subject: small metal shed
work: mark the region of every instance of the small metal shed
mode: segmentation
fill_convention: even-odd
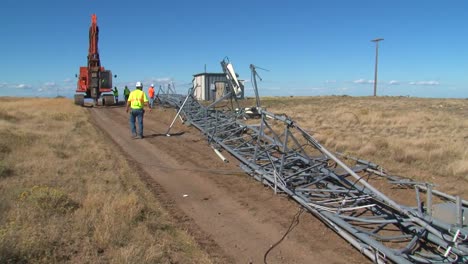
[[[222,97],[225,93],[228,82],[226,75],[223,73],[200,73],[193,75],[194,96],[199,100],[214,101]],[[244,90],[238,97],[240,99],[244,99]]]

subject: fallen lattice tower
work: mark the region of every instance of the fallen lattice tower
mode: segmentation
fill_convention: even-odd
[[[268,112],[260,107],[254,108],[258,117],[253,124],[248,124],[242,111],[215,109],[212,105],[204,106],[189,92],[188,96],[172,93],[161,92],[158,96],[162,104],[176,108],[186,122],[200,130],[212,145],[227,151],[241,162],[240,167],[255,179],[269,186],[276,192],[285,193],[318,218],[375,263],[468,263],[468,228],[464,220],[467,215],[468,201],[434,190],[431,184],[416,182],[403,178],[389,175],[379,166],[370,162],[330,152],[313,137],[289,117]],[[387,181],[390,185],[415,191],[415,206],[409,206],[398,203],[371,185],[368,180],[376,178]]]

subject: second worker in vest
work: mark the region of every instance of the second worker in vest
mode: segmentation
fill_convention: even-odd
[[[127,102],[130,94],[130,91],[127,86],[125,86],[124,91],[125,103]]]
[[[150,106],[152,108],[154,107],[155,93],[154,88],[154,84],[150,84],[152,85],[149,87],[148,91]]]
[[[113,94],[115,98],[115,102],[118,106],[118,98],[119,94],[118,96],[118,91],[117,87],[114,87]]]
[[[143,107],[148,106],[151,113],[152,109],[148,104],[148,99],[146,95],[142,90],[143,86],[141,82],[136,82],[136,89],[130,93],[126,106],[126,110],[127,114],[131,108],[131,111],[129,116],[130,130],[131,128],[132,137],[139,139],[143,138],[143,120],[145,111]],[[137,121],[139,126],[138,135],[137,133],[135,121]]]

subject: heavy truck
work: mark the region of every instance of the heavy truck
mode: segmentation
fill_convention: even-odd
[[[97,16],[92,13],[91,20],[91,24],[89,30],[89,46],[87,60],[87,66],[81,66],[79,72],[76,76],[78,79],[76,92],[74,96],[74,101],[76,105],[84,105],[85,98],[92,98],[94,103],[94,104],[113,105],[116,103],[112,91],[112,72],[101,66],[98,47],[99,29],[97,22]]]

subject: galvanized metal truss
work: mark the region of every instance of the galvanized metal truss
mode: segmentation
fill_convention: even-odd
[[[260,117],[254,125],[242,120],[242,112],[219,110],[201,105],[189,91],[188,96],[166,93],[158,94],[161,102],[178,109],[184,119],[203,133],[211,143],[227,151],[241,162],[241,168],[257,180],[269,186],[276,192],[286,193],[370,259],[376,263],[468,263],[468,227],[463,221],[463,210],[467,210],[468,202],[435,190],[428,184],[414,182],[398,177],[388,175],[376,164],[331,152],[324,147],[311,135],[290,118],[284,115],[276,115],[260,108],[256,109]],[[391,184],[414,189],[416,200],[415,206],[407,206],[399,204],[372,186],[367,179],[384,178]],[[454,206],[456,223],[446,223],[432,216],[432,207],[434,198]],[[421,202],[421,193],[425,193],[426,203]]]

